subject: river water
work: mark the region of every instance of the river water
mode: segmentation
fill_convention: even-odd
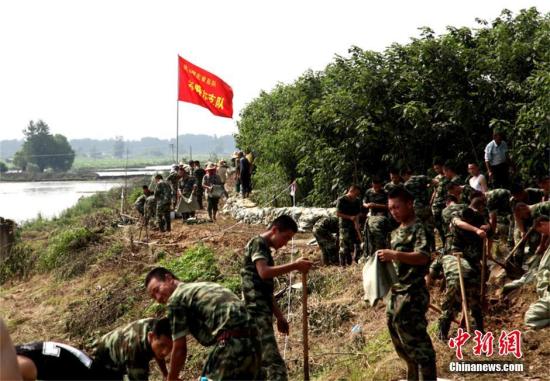
[[[12,219],[19,223],[27,220],[36,218],[39,214],[44,218],[51,218],[57,216],[64,210],[76,204],[80,197],[87,196],[101,191],[105,191],[122,184],[123,180],[119,181],[66,181],[44,182],[0,182],[0,217]]]

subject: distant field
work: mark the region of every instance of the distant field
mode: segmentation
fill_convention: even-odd
[[[77,156],[72,166],[72,170],[89,169],[99,169],[120,168],[124,168],[126,164],[126,159],[108,158],[104,158],[94,159],[86,157],[81,157]],[[167,157],[134,157],[128,159],[128,167],[139,167],[155,165],[163,165],[172,164],[172,159]],[[209,155],[194,155],[192,159],[198,160],[204,163],[209,160],[222,158],[222,156],[214,158]],[[223,157],[227,160],[228,158]]]

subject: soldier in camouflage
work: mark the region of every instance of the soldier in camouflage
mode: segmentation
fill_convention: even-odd
[[[357,260],[360,249],[359,245],[361,241],[359,223],[359,219],[361,211],[361,202],[359,198],[360,192],[360,188],[355,185],[351,185],[346,194],[338,199],[336,207],[336,214],[339,219],[339,258],[341,266],[351,265],[354,252]]]
[[[183,168],[180,167],[180,179],[178,184],[179,200],[177,212],[181,214],[184,222],[190,218],[195,216],[195,212],[199,207],[198,203],[196,199],[196,191],[198,187],[196,180],[194,176],[189,174],[189,172]]]
[[[389,248],[390,246],[390,232],[398,226],[393,218],[382,215],[374,215],[367,218],[364,229],[364,244],[363,248],[365,257],[368,257],[374,254],[377,250]]]
[[[207,200],[207,209],[210,221],[215,222],[217,218],[218,206],[220,198],[223,196],[224,190],[220,176],[216,173],[217,169],[216,164],[211,163],[206,166],[206,174],[203,178],[202,183],[202,189],[206,192]]]
[[[339,263],[338,252],[338,230],[339,232],[338,223],[338,218],[334,216],[322,217],[313,225],[313,234],[318,244],[322,254],[323,265],[331,265]]]
[[[530,205],[521,202],[516,204],[514,211],[515,222],[521,236],[525,235],[527,232],[533,225],[534,220],[541,216],[550,216],[550,201],[546,201]],[[531,266],[536,267],[538,263],[536,263],[548,245],[548,235],[542,236],[535,230],[533,230],[528,237],[526,242],[516,253],[517,264],[521,265],[525,263]]]
[[[427,284],[430,285],[432,279],[438,279],[442,273],[445,279],[445,293],[441,308],[443,313],[439,316],[438,326],[438,338],[444,341],[448,340],[447,339],[452,320],[461,309],[461,294],[459,281],[458,258],[451,254],[441,254],[431,263]],[[472,304],[473,299],[479,299],[479,283],[474,280],[472,276],[472,270],[467,260],[462,257],[460,262],[466,290],[468,305]]]
[[[171,189],[172,200],[172,207],[176,207],[175,206],[177,202],[177,193],[179,178],[180,178],[179,171],[179,166],[177,165],[173,165],[171,171],[167,177],[166,182],[170,185]]]
[[[468,278],[465,282],[469,308],[474,322],[473,328],[482,332],[484,330],[482,310],[482,305],[480,296],[481,276],[481,262],[483,251],[483,246],[484,240],[490,232],[490,226],[484,217],[483,210],[485,207],[485,200],[482,196],[472,200],[469,207],[452,216],[450,229],[452,237],[451,253],[462,252],[464,260],[468,263],[468,267],[462,266],[469,269]]]
[[[550,311],[550,245],[546,250],[540,261],[536,274],[536,290],[538,298],[539,298],[535,303],[531,304],[525,315],[525,325],[530,328],[541,329],[550,326],[550,314],[547,312]],[[550,221],[548,215],[544,215],[537,218],[534,222],[534,226],[537,233],[547,238],[550,233]]]
[[[399,171],[397,168],[390,168],[389,172],[390,176],[390,182],[386,183],[383,188],[386,193],[388,193],[396,187],[401,186],[402,184],[402,180],[400,176]]]
[[[142,217],[145,215],[145,206],[147,198],[148,197],[152,194],[147,185],[143,185],[142,187],[143,191],[143,194],[137,198],[134,204],[135,208]]]
[[[424,276],[428,269],[430,258],[429,247],[425,228],[414,213],[413,198],[404,188],[396,188],[389,193],[389,211],[400,226],[391,233],[391,249],[383,249],[376,252],[381,261],[393,261],[397,270],[398,280],[392,287],[387,308],[387,322],[393,344],[397,353],[407,364],[407,380],[418,380],[420,373],[424,380],[437,380],[436,358],[432,343],[427,331],[427,325],[426,314],[429,302],[429,293],[425,283]]]
[[[510,200],[511,200],[511,194],[509,190],[501,188],[496,188],[485,193],[485,197],[487,202],[487,207],[491,229],[494,234],[493,241],[489,241],[496,246],[496,253],[506,253],[506,249],[509,239],[509,232],[511,221],[513,218]],[[493,252],[492,248],[489,252]]]
[[[126,375],[130,381],[140,381],[149,379],[149,364],[151,360],[155,359],[164,377],[168,375],[165,360],[172,350],[172,343],[170,325],[168,319],[159,319],[149,318],[135,321],[123,327],[113,330],[94,342],[92,354],[93,360],[92,368],[100,379],[123,380]]]
[[[192,335],[204,347],[213,347],[203,368],[201,376],[211,380],[253,380],[257,378],[260,367],[261,353],[258,331],[243,302],[229,290],[217,284],[209,282],[181,283],[174,274],[165,268],[159,267],[150,271],[146,277],[145,284],[149,295],[158,302],[167,306],[173,341],[170,366],[166,379],[169,381],[178,380],[181,369],[184,367],[187,355],[187,335]]]
[[[275,266],[271,252],[271,248],[277,250],[285,245],[291,239],[298,229],[296,222],[289,215],[282,215],[274,220],[265,232],[249,241],[245,249],[244,263],[241,272],[243,294],[247,309],[251,316],[258,326],[261,345],[261,378],[269,380],[288,380],[286,365],[279,352],[273,329],[273,317],[276,318],[278,331],[284,334],[289,334],[289,325],[273,297],[274,285],[274,278],[293,271],[307,272],[311,267],[313,263],[302,257],[291,263]]]
[[[511,210],[514,211],[517,204],[522,203],[529,205],[533,205],[546,200],[544,200],[545,193],[543,189],[533,188],[525,188],[520,184],[513,184],[510,189],[511,197],[510,202]],[[508,243],[509,247],[515,247],[515,242],[519,242],[521,238],[521,233],[515,222],[515,218],[510,218],[510,225],[508,237]]]
[[[433,169],[437,174],[433,180],[434,186],[430,204],[431,205],[435,228],[438,232],[444,248],[445,246],[445,238],[443,229],[442,212],[446,205],[446,188],[448,180],[446,178],[443,173],[443,162],[439,159],[434,159],[433,165]]]
[[[461,192],[462,190],[460,186],[454,183],[449,182],[446,186],[447,190],[446,202],[446,206],[441,213],[442,228],[445,239],[445,244],[443,252],[447,253],[451,253],[453,243],[452,241],[453,237],[451,229],[451,222],[453,218],[460,215],[463,210],[467,208],[467,205],[458,201],[461,199]]]
[[[193,174],[196,180],[198,187],[196,191],[197,201],[199,205],[199,209],[203,210],[203,203],[204,191],[202,187],[203,178],[206,174],[206,172],[201,166],[199,161],[194,161],[194,169]]]
[[[382,180],[375,176],[372,181],[372,187],[366,191],[362,206],[368,210],[368,215],[364,225],[364,229],[363,234],[364,238],[363,247],[363,254],[367,257],[374,254],[377,250],[389,247],[389,234],[395,227],[395,221],[390,217],[388,217],[388,202],[387,193],[383,188]]]
[[[372,180],[372,187],[367,190],[363,199],[363,207],[368,209],[368,216],[388,216],[387,203],[388,205],[387,192],[383,188],[383,183],[380,177],[375,176]]]
[[[429,190],[432,185],[432,179],[424,175],[413,175],[411,169],[407,169],[403,171],[402,177],[404,181],[404,187],[414,198],[414,207],[416,216],[418,217],[425,226],[428,236],[428,240],[430,247],[430,252],[435,251],[435,240],[434,231],[435,227],[434,220],[430,204],[430,194]]]
[[[148,224],[151,219],[156,216],[156,200],[154,195],[151,195],[146,198],[144,208],[144,216],[146,224]]]
[[[156,214],[159,227],[160,231],[171,231],[171,224],[170,211],[172,195],[171,187],[168,183],[164,181],[162,175],[159,174],[155,176],[156,188],[154,193],[156,202]]]

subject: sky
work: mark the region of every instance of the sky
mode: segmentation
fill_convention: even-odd
[[[204,108],[188,103],[179,102],[179,133],[222,135],[236,133],[239,112],[263,90],[268,92],[278,83],[291,83],[308,69],[321,70],[337,55],[346,55],[352,44],[364,49],[381,51],[394,42],[405,43],[418,34],[418,27],[428,26],[441,34],[447,25],[476,27],[475,17],[492,21],[505,8],[515,11],[534,6],[544,13],[550,10],[549,0],[468,0],[364,1],[255,0],[210,1],[70,0],[2,0],[0,4],[0,139],[23,138],[22,131],[30,120],[43,119],[54,133],[61,133],[70,139],[83,138],[105,139],[120,136],[132,140],[147,136],[170,138],[176,135],[177,91],[177,55],[182,57],[220,77],[234,89],[234,119],[216,117]]]

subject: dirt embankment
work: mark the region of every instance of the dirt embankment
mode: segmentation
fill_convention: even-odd
[[[129,321],[148,316],[161,316],[165,311],[144,294],[143,278],[148,269],[161,263],[177,263],[184,255],[192,255],[197,244],[203,244],[214,253],[209,266],[217,267],[217,272],[196,272],[201,276],[227,283],[234,291],[239,292],[238,278],[243,248],[249,239],[263,230],[261,226],[240,223],[221,215],[218,222],[189,225],[175,220],[172,233],[167,234],[151,231],[148,244],[141,243],[145,235],[134,225],[113,227],[110,222],[97,239],[86,241],[87,260],[81,271],[68,276],[52,271],[10,281],[2,286],[0,293],[0,313],[7,322],[16,343],[38,340],[59,340],[86,348],[94,338]],[[385,313],[383,302],[371,309],[362,300],[361,266],[357,265],[347,268],[321,267],[318,248],[306,245],[312,234],[298,234],[294,242],[274,255],[277,263],[287,262],[291,256],[306,255],[318,264],[309,277],[309,312],[310,356],[312,377],[319,380],[378,380],[403,378],[405,365],[394,352],[385,324]],[[550,330],[525,333],[523,337],[524,372],[520,374],[460,375],[448,373],[448,363],[454,359],[454,350],[435,338],[436,314],[430,311],[428,317],[432,339],[437,350],[439,372],[444,377],[458,380],[463,379],[511,380],[520,379],[549,379],[548,364],[550,360]],[[292,380],[302,379],[301,291],[292,289],[278,300],[281,308],[289,314],[291,332],[288,338],[279,335],[279,347],[287,362]],[[498,353],[498,336],[501,330],[522,329],[522,315],[527,307],[535,298],[533,288],[527,288],[504,299],[493,298],[487,318],[487,329],[495,332],[495,348]],[[206,355],[206,350],[193,342],[183,379],[196,379]],[[34,239],[38,246],[47,245],[49,234],[35,232],[22,238]],[[441,293],[435,285],[432,290],[433,303],[441,305]],[[470,341],[464,348],[466,359],[473,359]],[[280,277],[277,288],[282,288],[289,283],[289,277]],[[515,361],[510,355],[504,357],[492,356],[493,360]],[[294,274],[290,283],[299,282],[299,276]],[[495,295],[496,287],[492,287],[490,295]],[[206,213],[200,213],[198,218],[204,218]],[[160,380],[157,372],[154,379]]]

